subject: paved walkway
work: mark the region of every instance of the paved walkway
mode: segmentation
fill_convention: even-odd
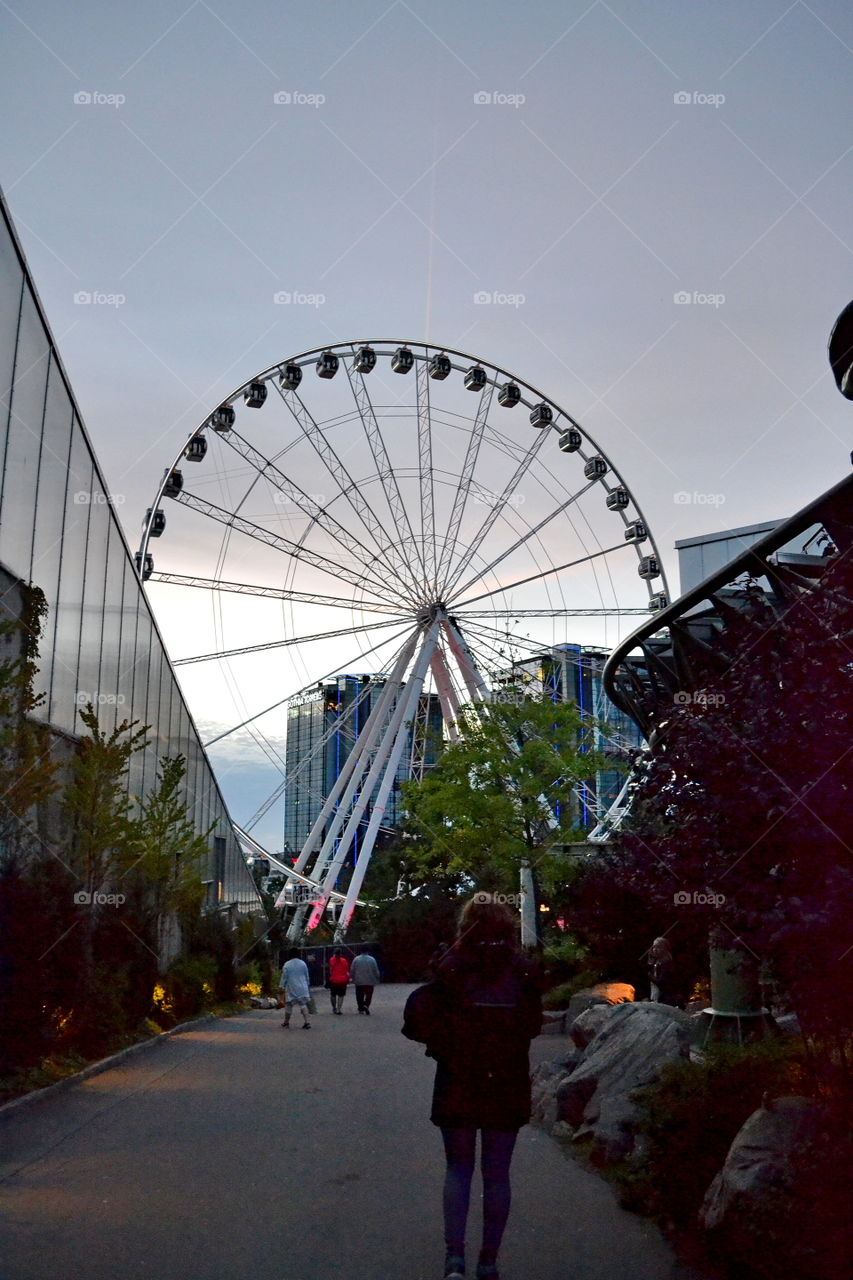
[[[324,992],[311,1030],[281,1030],[277,1011],[253,1011],[168,1039],[114,1068],[0,1121],[0,1190],[6,1221],[0,1257],[0,1280],[335,1280],[438,1280],[443,1259],[440,1193],[443,1165],[439,1132],[427,1121],[434,1064],[399,1032],[407,986],[378,988],[371,1018],[357,1016],[351,989],[343,1017],[332,1017]],[[573,1164],[543,1131],[522,1129],[513,1166],[514,1200],[502,1258],[504,1280],[687,1280],[691,1273],[679,1267],[655,1228],[619,1209],[607,1184]],[[533,1042],[535,1061],[556,1055],[562,1042],[549,1037]]]

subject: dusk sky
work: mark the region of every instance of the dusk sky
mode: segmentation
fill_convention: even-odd
[[[850,182],[853,10],[844,0],[666,3],[650,0],[430,3],[230,3],[0,2],[3,29],[1,97],[6,116],[0,178],[86,423],[132,548],[162,475],[196,424],[250,375],[303,350],[347,339],[406,339],[462,349],[520,376],[578,419],[610,456],[646,514],[676,590],[675,539],[787,516],[837,481],[850,467],[850,414],[832,381],[825,350],[831,324],[852,295],[853,226]],[[205,738],[302,685],[289,667],[276,690],[246,683],[238,696],[222,674],[184,679],[191,707]],[[245,820],[280,776],[244,734],[212,753],[236,820]],[[162,586],[150,594],[173,657],[188,654],[185,608]],[[201,532],[180,542],[181,572],[207,572],[220,541]],[[278,848],[280,808],[257,833]],[[170,564],[166,537],[155,548],[159,568]],[[266,728],[280,751],[281,719]]]

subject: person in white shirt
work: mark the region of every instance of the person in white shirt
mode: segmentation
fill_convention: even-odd
[[[351,977],[354,985],[359,1013],[369,1015],[374,986],[380,983],[380,974],[376,959],[369,953],[362,953],[355,957],[351,966]]]
[[[294,1007],[298,1007],[302,1012],[303,1020],[303,1029],[309,1029],[311,1024],[308,1019],[308,1007],[311,998],[308,967],[300,957],[298,948],[291,948],[288,953],[288,957],[282,969],[280,985],[283,990],[285,999],[285,1016],[281,1026],[288,1029]]]

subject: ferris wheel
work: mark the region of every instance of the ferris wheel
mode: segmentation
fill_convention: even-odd
[[[325,679],[344,671],[373,672],[369,704],[331,789],[316,797],[315,816],[293,868],[317,886],[311,901],[296,910],[290,937],[317,926],[344,870],[350,870],[338,931],[349,924],[400,768],[423,769],[423,735],[415,731],[428,695],[439,705],[446,738],[455,739],[462,705],[490,698],[489,685],[514,661],[572,640],[611,648],[621,637],[621,618],[658,611],[669,602],[662,564],[646,519],[617,467],[579,423],[551,399],[512,373],[460,351],[412,341],[375,340],[333,344],[301,353],[259,372],[212,409],[166,469],[145,517],[136,563],[142,580],[156,585],[157,613],[176,637],[192,636],[195,652],[174,659],[196,718],[212,699],[235,708],[234,732],[248,734],[285,775],[280,750],[288,704],[317,690]],[[248,830],[316,760],[328,747],[332,730],[316,735],[311,748],[244,826]],[[367,685],[346,712],[355,719]]]

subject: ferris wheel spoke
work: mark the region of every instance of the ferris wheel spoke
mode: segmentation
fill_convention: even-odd
[[[441,590],[445,598],[450,598],[458,581],[484,541],[507,502],[512,496],[542,447],[545,439],[550,433],[546,431],[540,431],[527,451],[500,495],[494,502],[484,522],[473,540],[462,553],[454,572],[454,566],[449,567],[451,575]]]
[[[495,656],[490,661],[496,660],[505,668],[511,665],[512,659],[510,655],[499,648],[497,644],[497,638],[477,625],[473,625],[465,630],[473,647],[487,650]],[[511,637],[500,637],[509,640]]]
[[[249,654],[311,642],[338,638],[340,636],[356,634],[396,626],[399,619],[395,618],[386,621],[342,629],[338,629],[306,636],[299,636],[248,646],[242,646],[184,658],[173,659],[173,665],[179,666]]]
[[[422,556],[427,582],[435,591],[436,569],[435,521],[434,483],[432,463],[432,442],[429,385],[429,361],[425,359],[418,362],[416,368],[416,392],[417,404],[419,481],[422,523]]]
[[[286,391],[279,386],[279,394],[306,438],[315,450],[346,500],[373,539],[385,564],[403,589],[409,594],[412,603],[416,603],[417,585],[413,579],[408,563],[389,539],[386,531],[361,493],[357,484],[326,439],[322,431],[298,395],[292,391]]]
[[[345,580],[360,588],[367,584],[373,589],[388,596],[388,585],[374,580],[366,574],[358,574],[310,549],[301,544],[294,543],[281,535],[257,525],[243,517],[228,511],[182,489],[173,496],[174,500],[216,520],[228,527],[243,533],[296,559],[304,560],[333,577]]]
[[[233,429],[223,437],[225,442],[256,469],[260,477],[266,478],[300,510],[349,551],[353,558],[367,569],[375,560],[367,552],[363,544],[332,516],[327,509],[306,493],[278,468],[273,461],[267,458]]]
[[[530,527],[508,548],[498,556],[480,572],[474,575],[462,586],[457,589],[460,594],[484,579],[486,575],[493,570],[515,551],[535,536],[546,526],[558,516],[565,512],[567,508],[576,502],[598,482],[592,479],[579,490],[547,515],[534,526]]]
[[[580,609],[568,607],[560,608],[527,609],[509,610],[462,610],[457,606],[453,612],[460,620],[488,618],[503,618],[517,620],[524,618],[598,617],[625,616],[648,616],[649,608],[610,608]]]
[[[276,710],[291,700],[314,689],[325,680],[330,679],[342,670],[355,666],[384,646],[411,634],[411,622],[405,628],[397,632],[392,636],[378,642],[367,649],[361,651],[342,664],[338,664],[317,679],[283,697],[254,715],[224,731],[202,744],[205,749]]]
[[[459,608],[511,590],[519,586],[544,579],[549,576],[562,571],[597,559],[631,545],[623,542],[578,558],[558,566],[553,566],[537,574],[501,586],[465,601],[459,602]],[[452,608],[452,602],[448,602],[448,608]]]
[[[354,370],[351,364],[344,361],[345,369],[373,458],[375,467],[393,520],[399,544],[409,546],[414,554],[423,562],[412,525],[400,491],[396,472],[392,466],[363,374]]]
[[[469,436],[465,458],[454,498],[451,514],[439,559],[436,575],[437,590],[452,562],[455,554],[461,524],[471,486],[472,477],[482,442],[489,411],[494,391],[494,383],[489,381],[481,391],[473,426]]]
[[[214,578],[199,577],[155,571],[149,581],[207,590],[215,590],[255,597],[279,599],[288,602],[392,615],[398,621],[406,615],[400,613],[399,608],[388,604],[354,598],[334,597],[321,594],[226,581]]]

